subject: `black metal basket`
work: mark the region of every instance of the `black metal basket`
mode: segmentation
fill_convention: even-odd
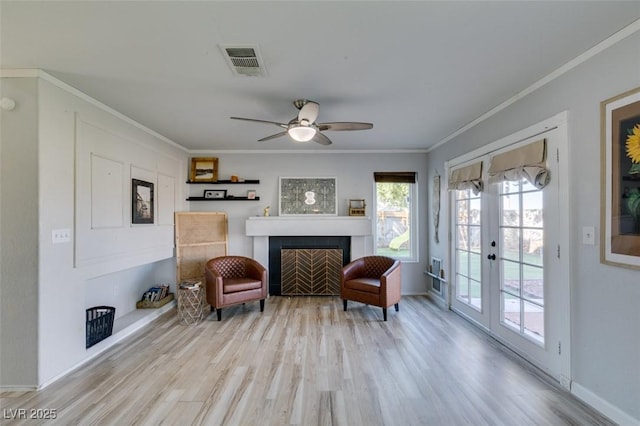
[[[115,314],[115,307],[103,306],[97,306],[87,309],[86,310],[86,348],[90,347],[110,336],[112,333]]]

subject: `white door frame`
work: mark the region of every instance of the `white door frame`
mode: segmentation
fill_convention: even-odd
[[[448,178],[450,169],[503,148],[534,137],[557,127],[559,135],[557,153],[547,153],[548,157],[557,156],[558,164],[558,175],[551,178],[559,180],[559,194],[569,194],[568,130],[568,111],[563,111],[548,119],[505,137],[451,160],[445,162],[444,185],[448,188]],[[559,307],[569,313],[566,317],[566,322],[558,324],[560,340],[558,346],[560,360],[558,376],[554,378],[565,388],[570,390],[571,382],[571,320],[572,316],[570,299],[572,286],[571,275],[572,256],[571,252],[570,201],[568,196],[561,196],[558,201],[559,225],[560,234],[558,239],[561,243],[558,249],[561,258],[567,267],[563,268],[558,279],[558,283],[563,286],[563,300],[558,300]],[[447,276],[452,277],[454,272],[452,261],[454,257],[452,238],[453,230],[451,220],[452,195],[449,191],[444,213],[449,219],[449,249],[447,254],[448,258],[446,264]],[[448,288],[447,306],[451,308],[452,289],[453,283]],[[482,327],[501,342],[511,348],[507,342]],[[527,360],[527,354],[519,353],[523,357]]]

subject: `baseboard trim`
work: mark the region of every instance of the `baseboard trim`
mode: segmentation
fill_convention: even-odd
[[[597,395],[587,388],[574,381],[573,380],[571,388],[571,393],[576,397],[602,414],[621,426],[636,426],[640,424],[640,419],[636,419],[630,415]]]

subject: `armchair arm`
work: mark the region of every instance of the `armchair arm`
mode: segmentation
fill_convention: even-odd
[[[359,277],[362,273],[364,262],[362,259],[357,259],[342,267],[341,274],[342,282],[348,281],[355,278]]]
[[[262,280],[265,273],[266,275],[266,268],[255,260],[250,258],[246,258],[245,263],[245,273],[247,277],[252,278],[258,280]]]
[[[381,295],[384,305],[389,306],[396,303],[400,300],[401,290],[401,262],[397,259],[388,270],[380,277]]]

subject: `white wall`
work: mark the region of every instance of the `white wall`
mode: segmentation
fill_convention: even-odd
[[[278,153],[234,154],[213,152],[206,155],[219,157],[219,179],[227,179],[233,174],[246,179],[260,179],[260,185],[189,185],[190,196],[201,196],[204,188],[227,189],[230,195],[246,195],[246,189],[256,189],[259,201],[190,202],[190,211],[224,211],[228,213],[229,221],[229,253],[252,256],[252,238],[245,235],[245,221],[248,216],[262,215],[264,207],[270,206],[271,215],[278,215],[278,199],[279,177],[337,177],[338,215],[348,216],[348,199],[366,199],[366,215],[373,218],[374,190],[373,171],[416,171],[418,176],[418,194],[419,218],[418,222],[419,246],[419,262],[403,262],[403,294],[424,294],[427,288],[427,281],[423,272],[426,266],[426,203],[427,183],[426,154],[422,153]]]
[[[598,230],[600,222],[600,102],[628,90],[640,86],[640,34],[637,33],[611,47],[432,152],[428,154],[429,179],[437,169],[442,175],[445,162],[567,110],[569,114],[569,149],[570,177],[569,206],[572,263],[566,266],[571,268],[571,320],[572,328],[571,353],[573,393],[621,424],[638,424],[640,417],[640,271],[609,266],[599,263],[599,245],[591,246],[581,244],[582,226],[595,226]],[[448,259],[447,239],[441,239],[440,245],[429,240],[430,255]],[[444,190],[440,224],[443,236],[449,228],[447,194]]]
[[[18,176],[9,176],[20,193],[16,195],[11,187],[3,185],[2,200],[6,194],[12,195],[14,207],[3,207],[3,223],[5,209],[14,220],[19,212],[24,217],[3,224],[3,245],[5,225],[28,245],[30,233],[36,232],[37,252],[25,257],[32,262],[24,268],[25,279],[36,279],[36,287],[25,283],[28,293],[15,291],[11,285],[11,305],[3,296],[2,346],[10,352],[22,347],[26,359],[17,359],[12,352],[2,359],[2,368],[18,372],[0,377],[2,387],[36,387],[41,386],[77,365],[92,354],[85,349],[85,308],[97,305],[115,306],[117,319],[135,310],[135,302],[146,288],[162,282],[175,283],[175,268],[173,234],[173,211],[184,209],[184,180],[187,155],[181,148],[43,73],[39,73],[40,78],[2,78],[3,89],[28,85],[38,88],[17,102],[21,105],[35,105],[37,112],[28,115],[29,123],[24,123],[24,111],[18,108],[2,115],[19,121],[19,125],[3,128],[3,146],[12,147],[11,160],[24,169]],[[131,178],[140,178],[155,184],[156,220],[152,225],[131,225]],[[71,243],[52,244],[52,229],[70,229]],[[107,159],[108,165],[115,165],[116,175],[96,172],[96,159]],[[33,129],[38,135],[30,144],[21,143],[25,129]],[[13,341],[12,337],[24,334],[28,343],[27,350]],[[28,320],[14,309],[4,310],[5,300],[9,307],[20,306],[29,313]],[[120,183],[112,188],[100,183],[103,178]],[[15,269],[9,263],[8,277],[15,280]],[[2,168],[3,182],[13,167]],[[27,331],[33,321],[37,321],[37,330]],[[15,178],[25,174],[25,185]],[[37,358],[37,367],[29,359],[31,354]],[[14,255],[8,260],[15,262],[18,258]],[[30,159],[28,166],[21,162]]]
[[[37,380],[37,354],[35,350],[37,343],[38,271],[38,182],[37,164],[38,152],[37,127],[37,82],[33,79],[3,79],[0,88],[2,97],[6,96],[16,100],[16,108],[12,111],[0,110],[0,320],[0,383],[10,383],[18,386],[33,385]]]

